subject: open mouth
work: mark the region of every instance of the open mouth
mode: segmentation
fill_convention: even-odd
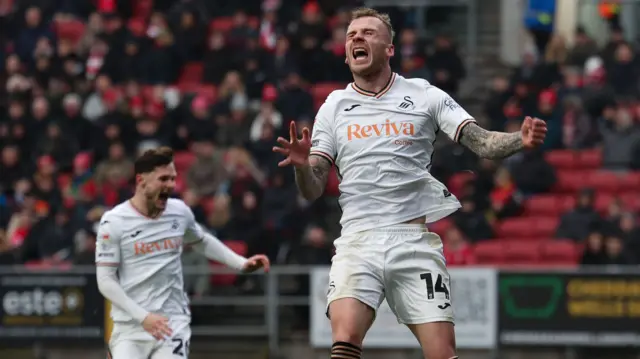
[[[159,194],[158,197],[159,200],[165,202],[167,201],[170,195],[168,192],[163,192]]]
[[[354,59],[354,60],[358,61],[360,60],[364,60],[368,59],[368,54],[367,50],[363,47],[354,47],[352,51],[352,55]]]

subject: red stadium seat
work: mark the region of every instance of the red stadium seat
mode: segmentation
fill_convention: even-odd
[[[575,195],[545,194],[543,195],[534,195],[524,202],[525,215],[534,216],[552,216],[561,215],[575,207]]]
[[[203,74],[203,64],[200,62],[190,62],[183,67],[182,72],[178,81],[179,84],[186,83],[201,83]]]
[[[530,242],[514,241],[504,245],[505,257],[505,263],[513,265],[528,265],[537,264],[540,260],[540,242]]]
[[[602,214],[606,213],[608,211],[609,207],[615,199],[616,197],[613,195],[609,193],[605,192],[600,192],[596,193],[594,206],[597,212],[601,213]]]
[[[513,218],[504,220],[498,223],[496,227],[496,237],[501,238],[509,238],[530,237],[534,236],[534,221],[530,218],[525,217],[521,218]]]
[[[185,190],[187,189],[186,181],[185,178],[185,174],[178,172],[178,174],[176,178],[176,182],[175,191],[177,193],[181,193]]]
[[[620,191],[640,191],[640,171],[636,171],[634,172],[630,172],[624,175],[620,179]]]
[[[586,187],[585,181],[585,177],[587,173],[583,171],[567,170],[557,171],[557,180],[555,185],[552,191],[559,193],[574,193]]]
[[[133,17],[142,18],[147,18],[151,15],[152,9],[153,11],[154,1],[152,0],[135,0],[133,4]]]
[[[317,110],[324,102],[329,94],[335,90],[343,87],[345,85],[331,82],[326,82],[324,83],[319,83],[312,86],[310,90],[312,96],[314,100],[314,105]]]
[[[202,86],[200,83],[190,82],[181,82],[177,84],[177,88],[180,93],[185,94],[198,94]]]
[[[441,236],[443,236],[448,229],[453,225],[452,221],[446,218],[429,224],[428,227],[430,231],[435,233]]]
[[[237,278],[237,274],[213,274],[210,279],[211,284],[217,286],[230,286],[234,284]],[[243,256],[247,256],[248,248],[246,243],[242,241],[233,240],[224,241],[225,246],[226,245],[236,253]],[[222,266],[220,263],[210,262],[210,266],[213,268],[221,268]]]
[[[234,21],[232,17],[219,17],[212,20],[209,25],[210,31],[214,31],[227,32],[231,30],[234,25]],[[260,19],[254,16],[252,16],[247,19],[247,23],[250,28],[257,29],[260,25]]]
[[[534,224],[535,228],[534,232],[536,236],[542,237],[546,237],[550,238],[553,237],[556,231],[559,224],[559,219],[556,215],[556,217],[541,217],[537,218]]]
[[[628,192],[622,193],[619,197],[624,205],[625,210],[629,211],[636,212],[640,211],[640,190],[632,192]]]
[[[450,192],[457,196],[460,195],[463,188],[467,182],[472,180],[475,178],[475,174],[473,172],[465,171],[463,172],[459,172],[452,175],[448,182],[447,186]]]
[[[215,198],[211,196],[203,199],[202,198],[201,204],[207,216],[211,215],[215,208]]]
[[[146,23],[144,19],[145,18],[133,18],[128,21],[127,27],[135,37],[140,37],[144,36],[146,29]]]
[[[520,218],[512,218],[501,221],[496,227],[496,236],[499,238],[506,238],[513,237],[517,238],[532,237],[552,237],[558,225],[558,217],[522,217]]]
[[[55,31],[59,39],[66,39],[71,41],[75,44],[81,39],[84,33],[85,29],[85,25],[83,22],[76,20],[66,20],[62,21],[55,21]]]
[[[602,154],[601,150],[597,149],[591,150],[584,150],[577,153],[579,167],[583,169],[593,169],[593,170],[601,168],[602,164]]]
[[[563,211],[563,207],[558,204],[561,198],[556,195],[550,194],[552,195],[536,195],[531,197],[525,201],[524,205],[525,215],[548,215],[561,214]]]
[[[488,241],[484,241],[477,243],[474,247],[474,253],[478,264],[491,265],[499,265],[504,263],[504,244],[501,242],[490,240]]]
[[[141,87],[141,91],[140,92],[143,98],[147,101],[153,98],[154,92],[154,87],[149,85],[146,85]]]
[[[575,265],[578,261],[578,255],[579,253],[577,245],[571,240],[550,240],[541,244],[540,251],[541,249],[541,260],[544,264],[553,265]]]
[[[600,191],[610,193],[615,193],[619,191],[621,186],[620,185],[621,181],[619,176],[614,173],[608,172],[595,171],[591,171],[586,173],[584,180],[586,187],[590,187],[597,191]]]
[[[549,238],[545,237],[509,237],[505,238],[498,238],[493,240],[498,241],[504,243],[515,242],[513,241],[528,243],[540,243],[547,240]]]
[[[174,156],[174,163],[178,172],[184,171],[188,170],[188,169],[195,160],[195,156],[193,153],[186,151],[182,151],[180,152],[176,152]]]
[[[546,153],[545,156],[546,161],[554,167],[559,170],[575,169],[577,167],[576,164],[577,163],[576,158],[577,157],[575,152],[571,150],[555,150]]]
[[[230,30],[233,26],[233,19],[230,17],[217,17],[210,22],[210,30],[213,31],[217,31],[226,32]]]
[[[217,89],[215,85],[202,85],[197,91],[198,95],[201,95],[206,97],[210,102],[210,103],[214,103],[216,101],[217,97]]]
[[[563,195],[565,196],[560,196],[558,199],[558,205],[561,209],[561,213],[564,213],[569,211],[575,208],[576,200],[576,199],[575,195]]]

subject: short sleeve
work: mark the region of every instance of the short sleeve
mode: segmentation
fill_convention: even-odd
[[[204,230],[197,222],[191,208],[184,204],[184,208],[185,214],[187,220],[187,224],[185,233],[184,238],[184,245],[193,245],[203,241],[205,234]]]
[[[102,217],[99,224],[96,241],[95,262],[97,266],[119,266],[121,254],[120,248],[121,234],[119,230],[118,223],[114,223],[114,220],[107,211]]]
[[[332,110],[332,107],[327,100],[320,108],[316,116],[312,131],[312,145],[310,154],[314,155],[318,155],[327,159],[332,165],[334,163],[337,152],[333,128],[334,114]]]
[[[469,123],[475,122],[475,119],[444,91],[434,86],[427,87],[427,96],[429,108],[429,112],[432,118],[436,120],[438,126],[443,132],[447,134],[449,138],[456,142],[458,142],[462,128]]]

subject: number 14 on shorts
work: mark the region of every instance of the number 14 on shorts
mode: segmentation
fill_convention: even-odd
[[[450,300],[450,293],[446,283],[441,273],[426,272],[421,274],[420,273],[420,278],[424,281],[426,285],[427,297],[428,300],[435,300],[435,293],[443,293],[446,300]],[[434,283],[434,278],[435,280],[435,286]]]

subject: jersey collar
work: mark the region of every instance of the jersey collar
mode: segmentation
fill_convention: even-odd
[[[387,83],[383,88],[383,89],[376,93],[374,92],[365,90],[359,87],[353,82],[351,83],[351,87],[358,93],[365,96],[374,97],[378,99],[380,98],[388,92],[391,88],[394,82],[396,77],[396,73],[394,72],[393,71]]]

